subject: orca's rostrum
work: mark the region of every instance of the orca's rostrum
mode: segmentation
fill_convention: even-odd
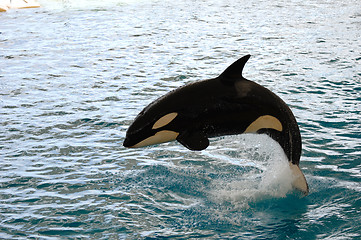
[[[242,70],[251,55],[246,55],[232,64],[220,75],[213,79],[205,80],[186,85],[168,93],[153,102],[141,111],[127,131],[123,146],[128,147],[141,147],[176,140],[186,147],[191,150],[202,150],[207,148],[209,144],[208,138],[219,136],[247,133],[267,134],[279,143],[288,158],[294,176],[292,185],[306,195],[308,194],[308,185],[304,176],[299,167],[301,151],[301,137],[298,125],[292,112],[282,99],[264,87],[243,77]]]

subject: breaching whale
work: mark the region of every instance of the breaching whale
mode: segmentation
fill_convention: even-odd
[[[261,85],[246,79],[242,75],[242,70],[251,55],[246,55],[229,66],[222,74],[215,78],[196,82],[181,87],[170,92],[151,103],[140,112],[128,129],[123,143],[124,147],[141,147],[176,140],[186,147],[191,150],[202,150],[207,148],[209,144],[208,138],[219,136],[247,133],[267,134],[279,143],[288,158],[293,175],[293,187],[308,195],[308,184],[299,167],[301,152],[301,137],[298,125],[292,112],[285,102],[275,94]]]

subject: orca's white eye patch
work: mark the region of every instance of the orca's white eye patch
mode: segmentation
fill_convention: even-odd
[[[170,113],[165,115],[156,121],[153,126],[152,129],[157,129],[162,127],[168,124],[173,120],[175,119],[178,114],[177,112],[172,112],[174,113]]]

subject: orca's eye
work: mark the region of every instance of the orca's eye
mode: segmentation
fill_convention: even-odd
[[[165,115],[157,120],[154,124],[152,128],[153,129],[157,129],[162,127],[168,124],[173,120],[175,119],[178,114],[177,112],[172,112],[174,113],[170,113]]]

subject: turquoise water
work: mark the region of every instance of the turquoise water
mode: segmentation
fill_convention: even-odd
[[[6,239],[237,239],[359,239],[361,235],[361,137],[360,133],[361,69],[361,9],[357,0],[335,1],[179,1],[107,1],[103,4],[92,1],[41,1],[43,7],[39,9],[13,10],[0,15],[0,239]],[[286,159],[278,145],[265,136],[232,136],[212,139],[210,147],[203,152],[192,152],[175,142],[139,149],[125,149],[122,145],[127,127],[144,106],[169,91],[190,82],[215,77],[231,63],[246,54],[252,55],[244,70],[245,77],[269,88],[289,104],[299,123],[303,140],[303,150],[300,166],[310,185],[310,195],[302,198],[289,187],[290,175]]]

